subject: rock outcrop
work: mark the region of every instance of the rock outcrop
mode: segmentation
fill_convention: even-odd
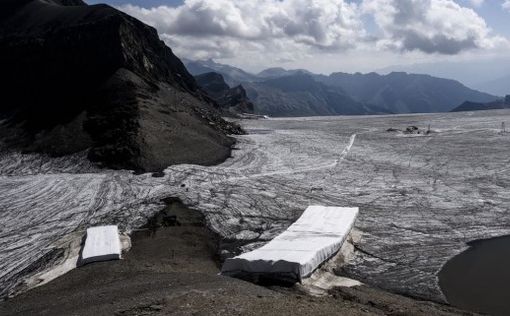
[[[113,168],[124,168],[146,171],[159,170],[176,163],[215,164],[228,157],[233,140],[226,134],[241,133],[240,127],[220,119],[216,105],[205,96],[182,63],[159,38],[155,29],[107,5],[87,5],[80,0],[8,0],[0,4],[0,66],[4,78],[0,116],[3,120],[0,132],[4,145],[27,151],[42,152],[59,156],[87,150],[89,159]]]
[[[207,94],[217,102],[222,110],[227,114],[234,115],[244,113],[254,113],[254,106],[248,98],[245,90],[242,85],[238,85],[232,88],[229,87],[225,81],[222,75],[214,72],[211,72],[202,74],[195,77],[198,84]]]

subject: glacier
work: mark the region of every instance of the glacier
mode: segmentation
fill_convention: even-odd
[[[89,226],[117,225],[123,234],[139,227],[165,206],[164,198],[177,197],[190,207],[203,212],[211,229],[222,237],[220,252],[223,257],[231,257],[260,247],[287,229],[309,205],[346,205],[359,208],[359,215],[353,230],[359,237],[353,244],[354,253],[341,269],[342,275],[395,292],[438,301],[445,300],[438,286],[437,274],[448,259],[464,250],[468,241],[510,234],[510,135],[500,132],[501,122],[510,120],[510,110],[496,111],[382,116],[320,117],[250,120],[240,121],[249,135],[238,136],[231,158],[218,166],[178,165],[167,168],[164,177],[156,178],[150,174],[136,175],[132,172],[101,169],[85,160],[85,153],[59,158],[3,150],[0,156],[0,296],[15,295],[34,285],[28,281],[62,264],[74,252],[70,250]],[[410,125],[424,128],[430,124],[432,133],[425,135],[407,135],[403,133],[387,132],[388,127],[404,129]]]

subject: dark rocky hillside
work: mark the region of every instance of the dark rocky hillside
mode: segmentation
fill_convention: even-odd
[[[221,119],[218,115],[217,106],[204,95],[182,63],[159,38],[155,29],[107,5],[88,6],[80,0],[4,0],[0,5],[0,66],[3,78],[0,115],[3,120],[0,135],[3,145],[27,151],[44,152],[53,155],[65,155],[89,149],[89,158],[110,167],[152,171],[177,163],[214,164],[229,156],[233,140],[226,134],[242,132],[238,127]]]
[[[389,113],[383,109],[368,105],[362,103],[354,100],[339,88],[329,87],[317,81],[311,76],[301,72],[294,74],[294,75],[245,84],[248,93],[248,97],[254,102],[256,114],[261,114],[275,116],[302,116],[325,115],[354,115],[384,113]]]
[[[452,112],[471,111],[491,110],[498,109],[506,109],[510,108],[510,95],[508,95],[503,99],[492,102],[484,103],[472,102],[468,101],[453,109]]]
[[[427,75],[410,74],[399,72],[395,72],[387,75],[380,75],[375,73],[359,74],[334,73],[329,76],[316,76],[316,79],[328,85],[341,88],[349,95],[358,101],[376,105],[394,113],[445,112],[452,110],[454,106],[466,101],[481,102],[487,102],[494,101],[497,97],[468,88],[457,81],[432,77]]]
[[[254,106],[248,98],[245,89],[240,85],[230,88],[226,83],[222,75],[214,72],[210,72],[208,73],[202,74],[195,77],[198,85],[212,98],[217,102],[222,110],[227,114],[234,115],[244,113],[254,113]]]

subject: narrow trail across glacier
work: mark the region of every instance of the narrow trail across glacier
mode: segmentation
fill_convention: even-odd
[[[306,167],[296,168],[289,170],[268,172],[249,175],[237,177],[232,177],[226,180],[229,181],[235,181],[265,177],[281,175],[286,175],[316,171],[327,169],[336,168],[340,163],[347,155],[350,151],[355,141],[357,134],[355,133],[350,136],[349,142],[343,150],[337,159],[330,163],[325,163],[316,165],[312,167]]]
[[[335,167],[339,165],[339,164],[347,155],[351,150],[352,146],[353,146],[356,139],[357,134],[355,133],[351,135],[349,143],[345,148],[340,155],[339,159],[336,160],[336,162]]]

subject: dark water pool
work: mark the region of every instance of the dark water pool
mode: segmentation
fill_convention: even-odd
[[[482,240],[476,241],[469,243],[470,248],[450,260],[439,273],[439,283],[443,292],[450,304],[469,310],[494,315],[510,315],[510,236],[505,236],[492,239]]]

